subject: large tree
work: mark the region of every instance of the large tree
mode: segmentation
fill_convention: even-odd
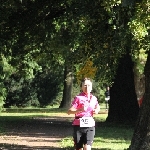
[[[147,62],[146,62],[144,74],[145,74],[145,92],[144,97],[137,121],[134,131],[134,132],[131,143],[130,148],[130,150],[149,150],[150,148],[150,142],[149,144],[150,136],[149,137],[150,129],[150,112],[149,114],[150,106],[150,99],[149,101],[150,95],[150,52],[149,50],[148,55]]]
[[[116,72],[114,83],[110,89],[110,94],[111,96],[109,106],[110,104],[108,116],[106,120],[106,121],[113,122],[119,122],[123,123],[132,122],[134,123],[136,121],[138,114],[139,108],[135,91],[134,80],[134,74],[133,69],[134,63],[133,63],[130,55],[128,53],[121,58],[120,59],[117,71]]]
[[[145,88],[144,86],[145,91],[142,104],[138,117],[134,131],[134,133],[131,141],[130,150],[146,150],[150,149],[150,145],[149,141],[150,137],[149,135],[150,129],[149,131],[150,125],[150,121],[149,123],[150,117],[149,113],[150,107],[150,103],[149,99],[150,95],[150,44],[149,46],[150,35],[149,37],[150,31],[149,27],[150,25],[150,9],[149,11],[150,2],[145,0],[144,0],[136,7],[135,12],[136,10],[135,17],[131,23],[131,27],[134,28],[136,24],[137,25],[136,28],[133,33],[134,37],[133,40],[137,40],[136,41],[137,46],[133,45],[138,49],[147,51],[145,55],[142,56],[147,56],[146,64],[144,69],[145,81]]]

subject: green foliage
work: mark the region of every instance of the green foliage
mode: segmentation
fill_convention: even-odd
[[[99,82],[93,81],[93,87],[92,92],[97,98],[100,104],[104,102],[105,98],[104,100],[105,97],[105,93],[104,95],[105,92],[105,89],[103,89],[101,84]]]
[[[9,59],[8,59],[3,55],[1,53],[0,58],[0,113],[3,109],[3,105],[5,100],[6,100],[7,92],[6,88],[4,84],[4,81],[8,79],[12,72],[13,74],[14,70],[13,68],[9,63]]]
[[[63,68],[55,70],[57,64],[58,66],[63,64],[63,60],[61,60],[62,57],[58,55],[53,52],[57,49],[53,44],[54,42],[52,41],[49,33],[51,29],[51,21],[44,21],[49,19],[47,15],[51,9],[48,9],[51,5],[49,1],[45,1],[41,3],[40,1],[22,1],[22,4],[16,1],[12,1],[3,3],[2,9],[0,11],[9,12],[5,14],[5,17],[0,16],[4,23],[0,25],[3,37],[3,41],[1,44],[3,49],[3,53],[10,58],[9,63],[5,63],[2,67],[2,69],[5,69],[5,73],[2,74],[2,77],[6,77],[7,74],[7,80],[2,79],[3,84],[5,81],[4,87],[7,91],[7,97],[1,97],[7,100],[5,106],[11,106],[13,105],[18,107],[46,105],[52,101],[56,95],[60,88],[60,84],[57,76],[57,80],[55,77],[59,74],[59,79],[62,80],[62,75],[59,71],[63,72]],[[56,13],[56,11],[62,8],[56,5],[60,2],[52,1],[53,12],[50,16]],[[7,65],[10,64],[16,69],[11,72],[12,69]],[[6,10],[11,9],[11,12]],[[44,83],[46,85],[41,85]],[[49,87],[52,89],[50,91]],[[59,56],[60,59],[57,59]],[[7,28],[3,27],[6,26]]]
[[[144,69],[147,58],[146,50],[144,50],[143,48],[138,51],[135,51],[133,56],[132,57],[132,58],[135,63],[135,72],[137,75],[144,74]]]
[[[146,54],[149,49],[149,29],[150,23],[149,8],[149,4],[148,0],[144,0],[131,6],[127,1],[114,0],[104,1],[93,1],[87,0],[83,1],[71,0],[63,1],[65,0],[58,0],[47,1],[34,0],[32,1],[3,1],[0,7],[0,17],[1,21],[0,28],[2,38],[1,39],[0,47],[1,51],[0,66],[1,98],[1,105],[3,105],[5,98],[8,103],[20,105],[32,105],[30,102],[32,101],[34,105],[38,106],[39,104],[43,106],[52,102],[52,99],[57,99],[57,105],[61,100],[63,86],[62,86],[64,62],[69,65],[73,65],[77,68],[81,66],[89,57],[94,62],[93,66],[97,68],[95,79],[102,86],[107,83],[111,85],[118,65],[118,60],[126,53],[132,53],[133,59],[136,62],[138,71],[142,74],[147,55]],[[98,94],[98,97],[104,97],[101,94]],[[75,95],[76,91],[72,94]]]
[[[5,107],[15,106],[20,107],[44,107],[49,104],[59,104],[61,100],[62,96],[60,93],[63,89],[62,90],[62,86],[63,68],[62,68],[54,66],[49,69],[43,67],[43,72],[41,72],[36,75],[35,75],[34,79],[27,80],[23,77],[15,76],[11,76],[10,80],[8,80],[5,84],[7,88],[8,93],[6,101]],[[54,69],[55,71],[52,70]],[[55,100],[54,102],[52,101]]]
[[[149,49],[150,48],[149,43],[150,19],[149,6],[149,2],[146,0],[144,0],[140,2],[142,3],[136,3],[135,8],[135,12],[133,17],[131,17],[129,24],[128,22],[129,28],[130,33],[131,31],[132,37],[132,42],[133,44],[131,45],[133,53],[131,54],[134,56],[132,56],[135,63],[135,69],[136,67],[135,73],[138,74],[143,74],[145,65],[147,58],[147,52]]]
[[[22,60],[22,64],[24,67],[24,69],[22,69],[24,76],[25,74],[25,78],[26,80],[33,79],[34,78],[36,74],[34,74],[42,71],[42,67],[40,66],[36,60],[33,60],[35,59],[31,56],[34,55],[34,51],[30,51],[33,53],[29,53],[24,56],[24,60]]]

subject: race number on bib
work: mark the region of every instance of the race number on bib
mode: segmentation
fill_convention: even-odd
[[[92,127],[95,122],[93,118],[91,117],[83,117],[81,118],[80,119],[80,127]]]

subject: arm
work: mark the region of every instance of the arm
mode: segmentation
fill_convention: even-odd
[[[100,110],[100,106],[101,105],[97,104],[93,112],[95,113],[93,114],[98,114]]]
[[[75,106],[72,106],[68,111],[67,113],[68,115],[73,114],[75,114],[83,111],[83,109],[81,108],[77,109],[73,107]]]
[[[78,97],[75,97],[72,103],[71,102],[71,107],[69,109],[67,113],[68,115],[73,114],[79,113],[83,111],[83,108],[78,108],[79,104],[79,100]]]

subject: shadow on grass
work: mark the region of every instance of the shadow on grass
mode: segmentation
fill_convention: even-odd
[[[132,125],[128,124],[120,124],[112,123],[102,122],[98,122],[96,128],[96,133],[95,137],[101,137],[104,139],[102,140],[109,139],[115,139],[119,140],[130,141],[132,136],[134,127]],[[106,142],[104,141],[103,141],[101,142]]]
[[[49,147],[39,146],[32,148],[34,147],[30,147],[25,145],[18,145],[12,144],[14,145],[9,144],[5,144],[1,143],[0,146],[0,150],[66,150],[66,147],[65,149],[61,148],[53,147]]]
[[[2,112],[7,113],[46,113],[44,112],[49,113],[54,113],[59,112],[57,113],[67,112],[67,109],[63,108],[4,108],[6,109]]]

